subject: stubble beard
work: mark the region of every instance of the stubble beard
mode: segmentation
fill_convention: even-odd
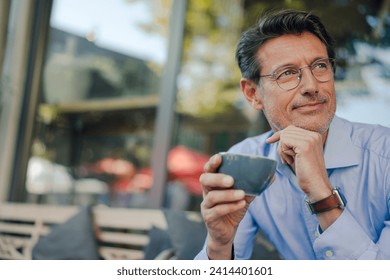
[[[331,123],[335,115],[336,104],[333,109],[326,111],[326,115],[322,119],[321,123],[312,123],[314,122],[303,118],[297,119],[292,120],[290,124],[284,124],[281,122],[276,120],[269,115],[273,114],[268,114],[268,110],[264,110],[263,112],[269,124],[274,131],[279,131],[285,129],[288,125],[293,125],[300,128],[311,131],[316,132],[322,135],[328,130]],[[315,111],[308,115],[313,117],[319,113]]]

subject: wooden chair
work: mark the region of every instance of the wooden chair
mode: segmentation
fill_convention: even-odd
[[[99,243],[98,249],[100,256],[104,259],[144,259],[143,249],[149,242],[148,232],[154,226],[163,229],[167,229],[167,223],[162,210],[117,208],[113,208],[102,206],[95,206],[93,209],[93,218],[96,229],[96,237]],[[32,250],[39,239],[49,233],[53,225],[60,224],[64,222],[76,214],[80,208],[76,206],[62,206],[16,203],[0,203],[0,259],[32,259]],[[164,257],[168,257],[172,255],[170,252],[163,252]]]

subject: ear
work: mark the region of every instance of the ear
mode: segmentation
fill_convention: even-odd
[[[244,96],[248,102],[254,109],[259,110],[263,110],[263,102],[261,97],[260,94],[258,85],[254,82],[248,79],[244,78],[243,77],[240,81],[241,90]]]

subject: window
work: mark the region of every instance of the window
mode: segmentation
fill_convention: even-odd
[[[148,191],[152,185],[151,158],[156,112],[159,101],[159,85],[163,69],[166,62],[168,29],[171,1],[116,1],[55,0],[51,15],[49,37],[42,79],[42,94],[36,119],[30,159],[28,164],[26,184],[28,201],[61,204],[89,204],[102,203],[117,207],[144,207]]]

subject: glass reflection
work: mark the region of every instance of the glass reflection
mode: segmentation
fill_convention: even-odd
[[[123,207],[144,207],[146,198],[146,194],[152,183],[150,164],[156,109],[159,101],[158,88],[162,70],[166,61],[168,27],[171,1],[122,1],[55,0],[51,17],[51,26],[43,75],[42,100],[36,120],[31,156],[28,168],[26,185],[29,201],[60,204],[75,204],[79,205],[102,203],[112,206]]]

